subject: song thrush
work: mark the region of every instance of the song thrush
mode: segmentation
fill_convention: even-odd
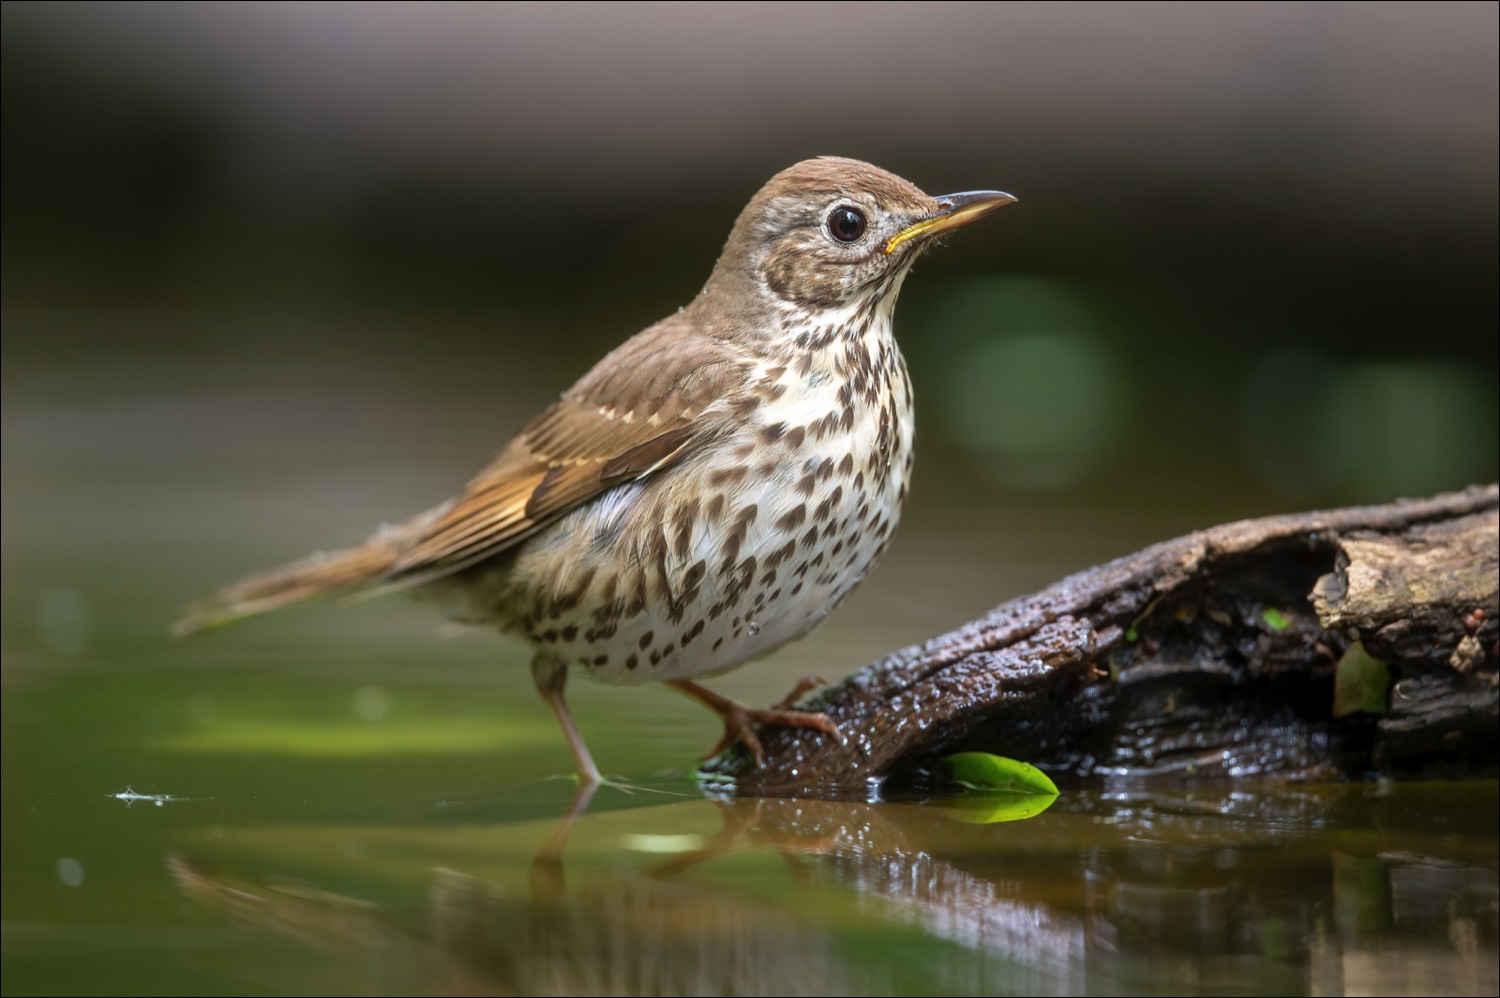
[[[311,597],[362,590],[402,590],[439,605],[454,619],[516,633],[533,645],[535,686],[559,718],[585,785],[601,779],[563,699],[566,675],[573,666],[613,683],[667,682],[723,715],[726,733],[761,754],[751,723],[791,725],[838,731],[824,715],[784,710],[750,711],[693,683],[690,678],[724,672],[808,632],[861,580],[889,541],[907,491],[912,458],[912,390],[891,327],[897,293],[912,264],[935,238],[1015,200],[1005,192],[979,191],[932,198],[906,181],[860,161],[828,157],[801,162],[771,178],[742,211],[704,288],[691,303],[617,347],[506,445],[453,499],[347,550],[319,556],[240,582],[193,610],[176,628],[181,634]]]

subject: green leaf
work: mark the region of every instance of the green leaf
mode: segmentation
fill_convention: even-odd
[[[1279,632],[1286,630],[1290,625],[1290,620],[1284,613],[1275,608],[1267,607],[1262,612],[1261,616],[1263,621],[1272,631]]]
[[[955,820],[966,824],[990,824],[1027,819],[1041,813],[1051,806],[1058,798],[1052,795],[1034,793],[987,792],[950,799],[941,803],[944,813]]]
[[[1008,758],[981,752],[964,752],[947,756],[944,760],[953,781],[970,789],[1022,795],[1042,795],[1056,797],[1059,792],[1052,780],[1034,766]]]
[[[1387,712],[1387,694],[1391,680],[1386,661],[1373,658],[1367,653],[1360,642],[1354,642],[1345,652],[1336,665],[1333,717],[1342,717],[1359,712],[1384,716]]]

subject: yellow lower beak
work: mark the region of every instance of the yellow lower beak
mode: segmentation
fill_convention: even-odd
[[[883,252],[888,255],[904,242],[921,237],[933,236],[967,224],[1017,200],[1013,195],[999,191],[974,191],[943,196],[936,198],[943,210],[940,214],[916,223],[892,236],[885,244]]]

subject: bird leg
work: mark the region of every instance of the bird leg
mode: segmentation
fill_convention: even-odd
[[[532,662],[533,681],[538,692],[554,713],[572,752],[582,787],[591,788],[603,783],[603,778],[594,763],[585,743],[573,721],[565,700],[564,692],[567,676],[567,665],[554,658],[538,655]]]
[[[840,735],[838,727],[826,714],[805,712],[776,708],[762,710],[749,708],[689,680],[669,680],[667,685],[700,702],[721,716],[724,724],[724,735],[704,758],[714,756],[734,742],[742,743],[750,752],[758,765],[764,764],[764,747],[752,728],[754,724],[812,729],[836,736]]]
[[[530,879],[534,899],[540,899],[563,896],[565,887],[562,859],[564,847],[573,827],[585,811],[600,784],[581,781],[568,811],[553,830],[547,841],[532,861]]]

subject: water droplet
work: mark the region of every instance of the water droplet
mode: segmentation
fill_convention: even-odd
[[[747,631],[750,637],[755,637],[760,633],[762,626],[759,622],[752,620],[746,622]]]
[[[81,885],[84,879],[84,867],[78,860],[68,857],[62,857],[57,860],[55,869],[58,879],[65,885],[71,887],[77,887]]]

